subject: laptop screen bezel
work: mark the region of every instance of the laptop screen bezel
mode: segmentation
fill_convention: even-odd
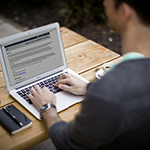
[[[13,35],[0,39],[0,57],[1,65],[3,72],[4,77],[8,92],[14,89],[17,89],[24,86],[36,81],[44,78],[45,77],[49,76],[55,73],[65,69],[67,68],[67,65],[65,53],[62,40],[60,29],[59,23],[57,22],[52,24],[46,25],[41,27],[26,31]],[[21,82],[11,86],[9,78],[7,71],[7,69],[3,55],[2,45],[3,47],[3,45],[17,40],[18,39],[28,37],[29,35],[33,35],[38,33],[40,32],[44,32],[44,31],[52,29],[52,28],[56,28],[57,30],[58,39],[60,44],[60,50],[62,55],[63,65],[55,69],[49,71],[40,75],[36,76]]]

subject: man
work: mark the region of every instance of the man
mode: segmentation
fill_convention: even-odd
[[[87,84],[69,74],[63,74],[55,86],[57,86],[62,89],[78,95],[86,95],[82,103],[82,108],[80,113],[73,122],[69,123],[69,124],[62,121],[58,116],[55,108],[53,107],[42,113],[43,118],[46,122],[50,137],[51,137],[57,149],[68,150],[73,149],[77,150],[92,149],[141,149],[150,148],[150,78],[150,58],[150,16],[149,1],[145,0],[105,0],[104,4],[106,8],[106,12],[109,20],[111,28],[118,32],[122,39],[122,53],[124,56],[123,62],[117,65],[100,80],[93,83]],[[52,106],[56,104],[56,96],[50,92],[46,88],[40,89],[38,85],[32,88],[29,96],[39,111],[43,105],[50,103]],[[71,86],[64,85],[68,82]]]

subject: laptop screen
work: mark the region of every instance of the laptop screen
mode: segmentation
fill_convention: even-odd
[[[18,83],[22,82],[28,79],[36,76],[63,65],[63,62],[57,32],[57,28],[53,28],[53,29],[38,33],[39,34],[30,35],[21,39],[12,42],[8,44],[8,43],[2,46],[3,54],[6,67],[9,78],[10,85],[14,85]]]

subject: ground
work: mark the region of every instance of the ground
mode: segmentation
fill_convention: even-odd
[[[51,23],[56,22],[56,21],[60,23],[60,26],[64,26],[63,20],[61,20],[59,16],[61,7],[60,2],[60,0],[55,0],[51,5],[50,0],[48,4],[40,3],[37,4],[34,0],[31,0],[35,3],[29,3],[29,0],[3,0],[0,6],[0,14],[7,18],[8,18],[17,23],[23,27],[27,29],[31,29],[37,27]],[[120,36],[109,28],[108,24],[96,23],[90,22],[86,24],[78,24],[74,26],[69,27],[69,28],[78,33],[112,50],[120,54],[121,54],[121,41]]]

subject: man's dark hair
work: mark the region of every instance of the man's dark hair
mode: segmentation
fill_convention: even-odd
[[[128,5],[134,9],[139,17],[139,18],[142,22],[143,23],[150,26],[150,10],[149,3],[150,1],[146,0],[114,0],[115,2],[115,8],[118,9],[121,4],[124,3],[128,4]]]

